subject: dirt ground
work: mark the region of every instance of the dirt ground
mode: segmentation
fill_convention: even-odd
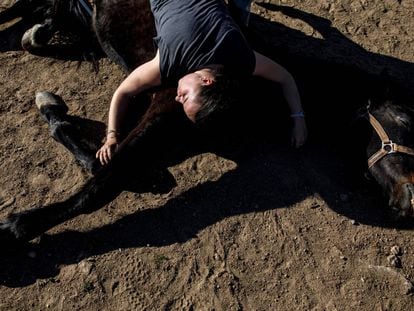
[[[19,256],[1,259],[0,286],[0,310],[409,310],[414,310],[414,248],[412,226],[390,222],[384,209],[385,199],[365,183],[357,184],[345,180],[343,162],[328,148],[321,150],[310,145],[298,152],[287,145],[274,147],[266,145],[250,154],[240,163],[209,153],[200,154],[169,168],[178,185],[168,192],[140,193],[125,191],[114,201],[95,213],[78,217],[54,228],[33,242],[33,249]],[[60,94],[68,105],[70,114],[89,120],[103,131],[110,97],[125,74],[107,59],[100,59],[100,73],[95,73],[90,63],[35,56],[19,50],[13,23],[0,27],[0,184],[0,216],[62,200],[78,189],[90,176],[78,167],[66,150],[49,137],[48,129],[34,105],[35,91],[46,90]],[[252,6],[251,27],[269,44],[288,53],[319,60],[328,65],[342,64],[351,65],[370,73],[379,73],[385,67],[395,80],[414,91],[414,0],[408,0],[284,0],[273,0]],[[0,9],[5,9],[12,0],[3,0]]]

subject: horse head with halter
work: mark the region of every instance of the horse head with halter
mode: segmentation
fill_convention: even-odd
[[[377,146],[377,140],[372,139],[369,148],[371,154],[368,159],[368,170],[382,187],[388,193],[390,198],[389,205],[397,212],[398,216],[414,216],[414,165],[414,148],[406,145],[408,143],[412,145],[412,139],[408,141],[403,137],[413,137],[413,130],[410,126],[412,117],[401,107],[393,106],[391,102],[387,102],[382,113],[376,110],[377,118],[374,114],[370,101],[366,110],[365,116],[374,130],[381,143],[380,148],[373,148],[374,141]],[[388,126],[393,125],[387,132],[385,122]],[[406,135],[399,135],[402,131]],[[396,132],[395,128],[399,129]],[[391,155],[394,155],[391,160]]]

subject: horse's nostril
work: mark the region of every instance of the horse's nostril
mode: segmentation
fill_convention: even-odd
[[[407,199],[409,200],[411,207],[411,213],[414,214],[414,185],[410,183],[409,183],[405,184],[405,185],[407,193],[410,196]]]
[[[410,183],[406,183],[405,186],[407,189],[407,191],[412,195],[410,196],[414,196],[414,185]]]
[[[410,216],[414,217],[414,185],[410,183],[405,183],[400,185],[397,191],[390,195],[389,202],[389,206],[396,211],[400,217],[405,217]]]
[[[414,209],[414,192],[413,188],[414,188],[412,184],[411,184],[409,188],[409,190],[411,194],[411,198],[410,202],[413,209]]]

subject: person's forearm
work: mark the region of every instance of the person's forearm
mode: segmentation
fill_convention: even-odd
[[[302,107],[298,89],[295,81],[291,74],[282,66],[277,63],[269,58],[255,51],[256,63],[254,75],[256,75],[275,82],[280,83],[283,91],[284,96],[288,104],[292,114],[302,113]]]
[[[130,98],[127,94],[117,90],[114,94],[111,101],[108,118],[108,123],[107,134],[114,133],[116,137],[122,129],[122,122],[126,113],[129,104]]]
[[[112,131],[116,133],[120,132],[122,129],[122,124],[124,117],[132,98],[142,92],[150,88],[161,84],[161,79],[159,69],[159,54],[158,50],[156,56],[151,60],[141,65],[131,72],[128,76],[120,85],[115,92],[111,101],[108,119],[108,131]]]
[[[296,114],[301,113],[304,111],[303,110],[299,93],[297,86],[293,78],[290,74],[287,74],[283,82],[282,83],[282,88],[284,96],[289,106],[291,113],[292,114]]]

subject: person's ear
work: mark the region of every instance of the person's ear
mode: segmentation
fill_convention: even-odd
[[[203,85],[210,85],[214,83],[214,79],[213,79],[209,77],[202,77],[201,79],[203,83]]]

